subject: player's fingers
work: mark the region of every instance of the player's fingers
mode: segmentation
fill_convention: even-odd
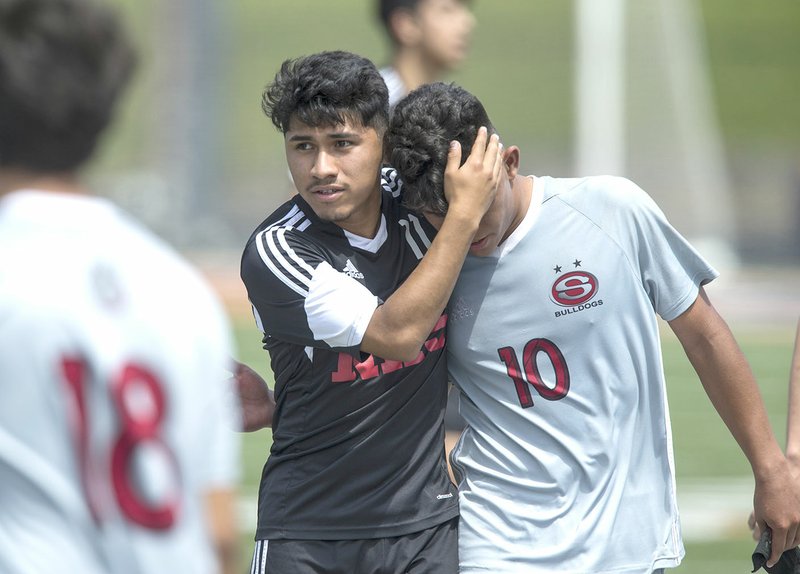
[[[487,145],[488,131],[486,127],[482,126],[479,129],[474,142],[473,143],[469,157],[480,163],[484,158]]]
[[[488,172],[494,174],[496,170],[496,165],[500,155],[500,149],[501,145],[497,134],[492,134],[489,139],[483,159],[483,167]]]
[[[504,163],[504,153],[503,155],[504,148],[503,144],[499,142],[498,149],[498,153],[495,162],[493,174],[496,182],[500,181],[501,174],[503,173]]]
[[[461,164],[462,153],[460,143],[454,139],[450,144],[448,151],[447,161],[445,169],[445,175],[451,175],[457,171]]]
[[[767,566],[771,567],[775,565],[786,547],[787,537],[787,531],[784,529],[778,529],[772,528],[772,541],[771,554],[767,562]]]

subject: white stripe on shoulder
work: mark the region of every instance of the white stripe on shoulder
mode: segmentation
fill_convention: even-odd
[[[305,298],[308,294],[309,278],[302,275],[283,255],[275,242],[275,235],[282,235],[286,232],[284,228],[268,228],[257,235],[255,242],[261,259],[276,277],[288,287]],[[285,244],[285,238],[282,243]],[[268,246],[269,254],[267,251]]]
[[[305,271],[306,275],[299,274],[296,276],[306,283],[310,283],[310,280],[314,273],[314,269],[301,257],[300,257],[288,243],[285,236],[286,230],[281,228],[276,234],[281,247],[294,263],[292,270],[294,273],[298,269]]]
[[[303,231],[311,225],[311,220],[306,217],[305,213],[301,210],[299,206],[295,205],[282,219],[274,223],[267,228],[270,229],[277,227],[294,228],[300,231]]]
[[[280,227],[287,226],[292,227],[296,225],[298,221],[302,220],[305,216],[304,212],[295,204],[284,217],[278,221],[268,227],[268,229],[275,227]]]

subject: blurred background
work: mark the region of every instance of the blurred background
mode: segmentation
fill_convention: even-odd
[[[784,440],[787,381],[794,327],[800,314],[800,7],[798,0],[774,0],[766,4],[739,0],[474,0],[472,6],[477,22],[469,55],[462,67],[448,77],[481,97],[505,143],[522,147],[522,173],[570,177],[603,172],[629,176],[652,195],[676,227],[698,246],[724,276],[710,288],[711,297],[731,324],[757,374],[779,439]],[[202,267],[225,299],[237,330],[240,356],[268,378],[269,372],[237,273],[240,250],[254,227],[290,195],[281,135],[260,112],[261,93],[283,60],[323,50],[346,49],[371,58],[379,65],[387,64],[390,50],[370,0],[236,0],[107,0],[121,9],[142,52],[140,71],[106,145],[89,174],[95,190],[119,202]],[[676,463],[687,556],[678,573],[749,572],[752,547],[745,524],[753,493],[749,467],[711,407],[674,337],[664,330],[665,360],[675,436]],[[251,550],[258,478],[271,441],[267,430],[247,436],[243,456],[242,521],[243,568]]]
[[[795,0],[776,0],[768,5],[736,0],[474,0],[473,7],[477,22],[471,51],[461,69],[447,77],[474,92],[484,102],[505,142],[522,146],[524,172],[564,176],[616,171],[634,179],[656,199],[676,226],[687,235],[702,238],[708,234],[729,242],[744,263],[800,264],[800,6]],[[370,0],[240,0],[229,4],[207,0],[108,0],[122,8],[142,49],[142,67],[103,157],[95,165],[99,186],[173,241],[190,248],[239,248],[255,225],[287,196],[282,138],[260,111],[261,92],[284,59],[327,49],[349,49],[385,64],[389,50]],[[602,127],[607,132],[600,143],[589,133]],[[601,162],[590,156],[606,149]]]

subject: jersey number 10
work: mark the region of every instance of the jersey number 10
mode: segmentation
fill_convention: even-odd
[[[174,455],[161,436],[162,425],[165,413],[165,398],[160,382],[154,374],[140,365],[128,364],[123,366],[113,380],[109,389],[118,420],[118,433],[112,442],[110,461],[110,476],[115,498],[122,513],[128,520],[147,529],[164,530],[171,528],[175,522],[178,504],[174,493],[157,502],[148,501],[139,488],[134,471],[135,459],[140,449],[156,447],[172,467],[172,476],[177,476],[177,467]],[[90,450],[89,415],[87,411],[86,388],[88,376],[88,367],[85,361],[79,358],[64,358],[62,362],[62,372],[69,393],[74,401],[75,429],[82,481],[88,503],[95,520],[100,521],[101,517],[96,491],[93,486],[98,478],[91,461]]]
[[[562,399],[567,396],[570,386],[570,375],[565,359],[559,348],[550,340],[543,338],[536,338],[527,342],[522,352],[522,364],[524,368],[524,376],[529,384],[525,381],[516,352],[513,347],[505,347],[498,349],[498,354],[506,367],[507,373],[514,383],[520,404],[524,408],[534,407],[534,403],[529,386],[533,386],[540,396],[547,400],[553,401]],[[545,384],[541,375],[537,361],[540,353],[544,353],[551,364],[555,375],[555,385],[551,387]]]

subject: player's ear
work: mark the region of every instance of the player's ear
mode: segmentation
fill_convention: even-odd
[[[516,176],[519,170],[520,150],[518,146],[511,146],[503,150],[503,162],[507,177],[513,182],[513,180]]]
[[[419,42],[420,34],[420,29],[413,11],[405,8],[401,8],[394,11],[390,18],[389,24],[393,34],[398,43],[402,46],[411,46],[415,45]]]

